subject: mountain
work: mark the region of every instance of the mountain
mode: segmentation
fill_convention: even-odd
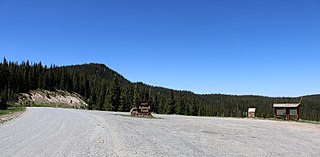
[[[104,65],[95,63],[78,65],[62,66],[61,67],[53,65],[49,67],[45,66],[40,63],[31,63],[27,61],[21,63],[9,62],[5,59],[0,64],[0,89],[2,98],[12,102],[16,101],[20,93],[29,93],[31,90],[42,89],[53,91],[62,90],[79,93],[84,101],[88,104],[88,109],[122,111],[128,111],[134,106],[137,101],[149,101],[153,104],[152,109],[155,113],[209,116],[245,117],[249,107],[253,107],[257,108],[256,115],[260,117],[273,117],[273,103],[283,103],[287,102],[296,103],[300,101],[301,97],[272,97],[248,95],[244,96],[217,94],[198,94],[188,91],[182,91],[148,85],[141,82],[131,82],[115,71]],[[311,120],[320,120],[320,95],[303,96],[301,118]]]

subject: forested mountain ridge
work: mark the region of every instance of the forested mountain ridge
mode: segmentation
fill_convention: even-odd
[[[102,64],[87,64],[67,66],[58,66],[52,65],[49,67],[40,63],[32,63],[25,61],[20,64],[13,62],[8,62],[5,58],[0,64],[0,83],[1,98],[10,101],[17,101],[18,93],[27,92],[37,89],[56,90],[64,90],[79,93],[88,104],[88,109],[120,111],[129,111],[131,107],[135,106],[135,102],[140,101],[149,101],[153,104],[152,108],[154,112],[158,113],[203,116],[216,116],[239,117],[244,117],[249,107],[256,107],[257,111],[256,115],[260,117],[273,117],[272,103],[277,103],[294,102],[296,103],[300,101],[300,97],[295,98],[285,97],[280,98],[260,96],[242,96],[218,94],[195,94],[189,91],[181,91],[147,85],[140,82],[134,83],[126,79],[115,71]],[[303,96],[301,118],[311,120],[320,120],[320,95]]]

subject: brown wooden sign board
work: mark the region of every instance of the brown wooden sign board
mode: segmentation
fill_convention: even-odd
[[[137,102],[138,106],[137,104],[137,107],[132,108],[130,112],[131,116],[144,116],[151,115],[151,103],[147,102]]]

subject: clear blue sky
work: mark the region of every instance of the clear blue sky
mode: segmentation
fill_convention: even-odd
[[[209,0],[0,0],[0,56],[12,61],[28,60],[35,62],[41,61],[46,64],[68,65],[93,62],[102,63],[117,71],[131,81],[141,81],[151,85],[161,86],[175,89],[188,90],[198,93],[217,93],[243,95],[248,94],[271,96],[298,96],[302,95],[320,93],[320,0],[314,0]]]

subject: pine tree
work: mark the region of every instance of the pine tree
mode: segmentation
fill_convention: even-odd
[[[112,83],[111,88],[110,94],[111,98],[111,106],[114,108],[111,110],[115,111],[118,111],[120,104],[121,93],[120,84],[119,76],[117,75],[115,75],[115,76]]]
[[[175,107],[176,104],[174,99],[174,95],[172,90],[171,92],[171,96],[170,99],[167,104],[166,111],[167,114],[175,114],[175,109],[176,105]]]
[[[193,116],[199,115],[198,114],[198,105],[195,98],[193,98],[192,101],[191,105],[189,107],[189,114]]]
[[[111,95],[110,90],[107,90],[105,98],[105,104],[104,102],[105,110],[110,111],[114,108],[113,107],[111,101]]]
[[[104,85],[102,85],[102,87],[99,92],[99,95],[97,99],[99,100],[97,100],[98,106],[97,104],[98,108],[96,109],[101,110],[105,110],[105,105],[104,107],[106,92],[106,86]]]
[[[185,105],[185,101],[183,96],[180,96],[180,98],[178,102],[177,101],[176,113],[179,114],[183,114],[181,115],[185,114],[185,107],[186,109]]]
[[[130,111],[131,109],[132,108],[133,108],[135,103],[134,102],[134,87],[132,85],[128,85],[130,86],[128,91],[127,102],[128,103],[127,110]]]
[[[139,94],[139,90],[140,92],[138,84],[136,83],[134,87],[133,100],[134,106],[137,106],[138,105],[137,102],[141,101],[140,95]]]
[[[121,93],[120,100],[120,105],[118,110],[121,111],[125,111],[127,107],[126,108],[127,102],[127,100],[126,95],[127,95],[126,91],[122,91]]]
[[[91,92],[89,98],[90,101],[92,105],[92,109],[97,109],[98,108],[96,104],[97,100],[97,90],[95,88],[91,88]]]
[[[7,91],[2,91],[0,97],[0,110],[4,110],[8,108],[6,101],[6,93],[5,92]]]
[[[59,87],[61,89],[65,89],[66,79],[65,73],[63,69],[61,69],[61,75]]]
[[[153,102],[152,100],[153,104],[153,110],[152,111],[156,113],[159,113],[159,99],[158,101],[159,97],[158,99],[160,93],[158,92],[154,97]]]
[[[43,79],[43,83],[42,88],[45,89],[49,89],[49,77],[47,73],[46,72]]]
[[[1,81],[0,86],[1,87],[0,90],[6,89],[5,88],[8,84],[9,71],[8,70],[8,64],[6,58],[4,58],[2,63],[1,66],[0,73],[1,71],[0,77]]]
[[[0,110],[6,110],[8,108],[6,102],[0,98]]]

